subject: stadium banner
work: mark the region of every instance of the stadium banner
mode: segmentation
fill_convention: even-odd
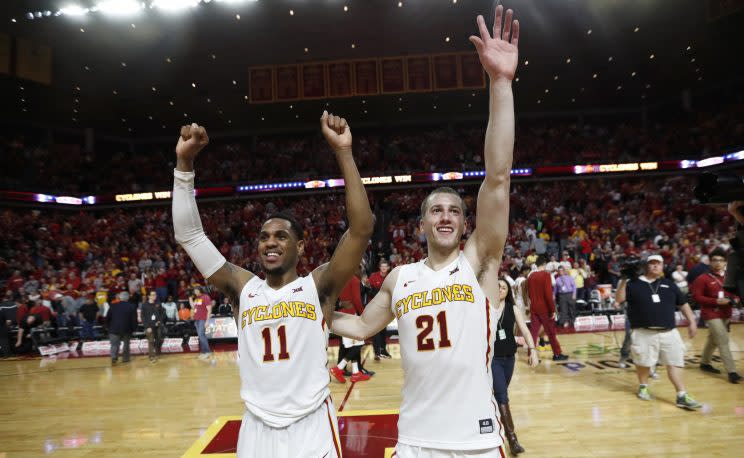
[[[249,69],[249,99],[251,103],[266,103],[275,101],[273,79],[273,67],[255,67]]]
[[[276,92],[276,97],[277,101],[292,101],[300,99],[300,74],[298,65],[285,65],[281,66],[277,66],[274,73]]]
[[[329,86],[329,97],[349,97],[353,95],[353,87],[352,66],[352,62],[332,62],[327,65]]]
[[[52,81],[52,51],[51,47],[23,38],[16,38],[16,76],[25,79],[43,84],[50,85]]]
[[[459,54],[459,64],[461,79],[461,84],[463,89],[481,89],[486,87],[486,81],[485,72],[482,67],[477,54],[469,53]]]
[[[10,36],[6,34],[0,33],[0,74],[10,74],[11,68],[11,40]]]
[[[375,59],[366,59],[368,60],[353,61],[354,87],[354,95],[361,96],[378,95],[380,91],[379,85],[378,68],[378,61]]]
[[[458,56],[455,54],[449,54],[445,55],[437,55],[433,57],[433,63],[434,87],[436,91],[458,89],[462,86],[460,82],[460,77],[458,65]]]
[[[405,91],[405,68],[403,58],[398,57],[394,58],[381,58],[379,67],[382,84],[382,94],[401,93]]]
[[[302,95],[304,99],[312,99],[325,98],[327,95],[327,91],[326,82],[327,84],[326,68],[325,64],[321,63],[302,64]]]
[[[406,81],[406,88],[408,92],[428,92],[432,90],[432,83],[431,60],[431,56],[412,56],[406,58],[406,72],[407,76]]]

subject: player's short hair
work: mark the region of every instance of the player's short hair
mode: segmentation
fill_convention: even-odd
[[[422,219],[424,217],[429,206],[429,202],[434,195],[440,193],[450,194],[454,195],[458,197],[460,203],[460,207],[464,216],[466,212],[466,207],[464,202],[462,198],[458,192],[452,188],[448,187],[438,187],[431,192],[422,202],[420,211]]]
[[[709,253],[709,258],[711,259],[714,257],[721,257],[725,259],[727,257],[725,252],[722,248],[718,247]]]
[[[543,254],[537,256],[536,264],[538,267],[546,264],[547,263],[547,259],[545,255]]]
[[[269,216],[264,223],[269,220],[274,219],[283,219],[289,222],[291,227],[291,231],[294,233],[298,240],[304,240],[304,231],[302,225],[297,220],[294,216],[289,213],[285,212],[278,212]]]

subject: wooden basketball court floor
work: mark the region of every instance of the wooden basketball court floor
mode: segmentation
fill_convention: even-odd
[[[130,364],[111,367],[107,357],[3,360],[0,365],[0,457],[58,456],[63,457],[195,456],[228,457],[235,444],[235,426],[242,413],[234,351],[218,352],[211,361],[200,361],[195,354],[164,355],[158,364],[152,366],[144,356],[135,357]],[[688,412],[674,406],[674,391],[663,369],[649,387],[656,400],[646,403],[635,398],[637,382],[632,368],[620,369],[616,363],[623,332],[602,332],[561,335],[559,340],[571,358],[567,363],[553,364],[547,351],[538,369],[529,369],[521,352],[510,390],[511,405],[521,443],[526,449],[525,457],[625,457],[666,456],[744,457],[744,385],[730,385],[724,377],[700,372],[697,364],[708,331],[704,329],[690,342],[684,329],[679,329],[689,347],[684,375],[690,393],[705,405],[699,412]],[[389,455],[395,440],[395,419],[400,400],[402,373],[397,345],[388,345],[394,359],[374,363],[368,345],[365,350],[367,368],[378,372],[370,381],[355,384],[331,382],[332,397],[340,414],[342,444],[346,458]],[[744,373],[744,325],[733,325],[731,331],[732,348],[740,370]],[[335,362],[337,347],[330,347],[328,358]]]

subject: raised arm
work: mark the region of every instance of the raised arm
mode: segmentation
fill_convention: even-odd
[[[501,258],[508,229],[510,182],[510,174],[513,156],[515,123],[512,84],[517,66],[518,54],[519,24],[517,20],[512,21],[512,10],[507,10],[502,33],[503,6],[499,5],[496,10],[492,38],[481,15],[476,17],[481,37],[471,36],[470,41],[475,45],[482,65],[489,77],[489,119],[485,136],[484,155],[486,174],[478,194],[475,230],[465,245],[465,254],[475,269],[482,286],[497,293],[498,264]],[[488,284],[484,285],[485,274],[491,279],[487,283],[495,283],[491,289]]]
[[[373,231],[374,219],[366,192],[352,155],[352,138],[350,129],[345,119],[340,117],[331,115],[324,111],[320,120],[322,133],[335,153],[345,183],[346,205],[349,228],[343,235],[329,262],[317,268],[312,274],[316,285],[326,321],[330,323],[333,318],[333,309],[336,299],[359,265]]]
[[[174,171],[174,185],[172,197],[172,209],[175,238],[188,254],[201,274],[237,305],[243,285],[252,278],[253,274],[227,261],[208,238],[204,232],[195,200],[194,185],[194,161],[199,151],[210,142],[206,130],[195,124],[181,127],[180,136],[176,147],[177,165]]]
[[[398,274],[398,269],[396,268],[386,277],[379,292],[375,296],[366,306],[361,316],[348,314],[339,312],[334,312],[332,321],[330,327],[331,331],[338,335],[358,340],[363,340],[377,333],[385,327],[395,318],[391,308],[392,292],[397,280]]]

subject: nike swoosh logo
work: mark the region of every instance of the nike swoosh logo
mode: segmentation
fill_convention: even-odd
[[[404,283],[404,287],[406,287],[411,283],[415,282],[417,280],[412,280]]]
[[[249,293],[248,296],[249,298],[253,298],[256,297],[256,294]]]

